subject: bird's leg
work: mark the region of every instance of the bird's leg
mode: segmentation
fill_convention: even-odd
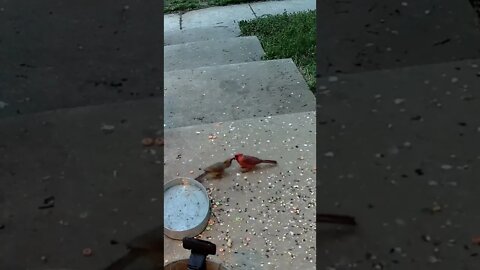
[[[239,170],[243,173],[246,173],[252,170],[253,168],[254,167],[250,168],[242,168]]]
[[[219,222],[220,224],[220,221],[214,211],[211,211],[212,216],[214,217],[218,224]]]

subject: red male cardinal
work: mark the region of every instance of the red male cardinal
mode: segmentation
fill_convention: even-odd
[[[257,164],[264,163],[277,164],[277,161],[273,160],[263,160],[253,156],[243,155],[245,154],[237,153],[239,154],[235,154],[235,159],[238,163],[242,169],[249,170],[253,169]]]
[[[201,182],[201,179],[207,175],[213,175],[216,177],[218,177],[222,175],[225,169],[231,166],[231,163],[234,158],[230,158],[222,162],[218,162],[203,169],[204,171],[204,173],[203,173],[194,179]]]

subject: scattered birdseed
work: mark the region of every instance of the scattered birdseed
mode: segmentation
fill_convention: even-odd
[[[394,98],[394,103],[397,105],[401,104],[405,102],[405,99],[401,98],[396,98],[395,100]]]
[[[439,205],[435,203],[431,209],[431,210],[433,213],[440,212],[442,211],[442,207]]]
[[[431,242],[432,239],[431,238],[429,235],[422,235],[422,240],[426,242]]]
[[[449,170],[453,168],[453,166],[448,164],[445,164],[441,165],[441,168],[445,170]]]
[[[433,255],[431,255],[430,257],[429,255],[428,261],[431,263],[436,263],[440,262],[440,259],[437,257]]]
[[[106,124],[102,124],[101,130],[105,133],[108,134],[113,132],[115,128],[115,126]]]
[[[82,252],[83,256],[87,257],[92,256],[93,252],[91,248],[84,248]]]
[[[438,186],[438,182],[433,180],[430,180],[428,183],[429,186]]]
[[[327,152],[323,155],[326,157],[334,157],[334,153],[332,152]]]
[[[328,79],[329,82],[334,82],[338,81],[338,77],[334,76],[329,76]]]
[[[404,226],[406,224],[404,220],[399,218],[397,218],[396,220],[395,218],[395,223],[400,226]]]

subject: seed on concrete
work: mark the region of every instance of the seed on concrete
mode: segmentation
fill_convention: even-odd
[[[108,134],[113,132],[115,128],[115,126],[114,125],[106,124],[102,124],[101,129],[104,133]]]
[[[82,250],[82,252],[83,256],[88,257],[92,255],[93,253],[92,249],[90,248],[86,248]]]
[[[153,145],[154,141],[152,138],[143,138],[142,140],[142,144],[145,146],[149,146]]]
[[[445,164],[441,165],[441,168],[445,170],[449,170],[453,168],[453,166],[448,164]]]

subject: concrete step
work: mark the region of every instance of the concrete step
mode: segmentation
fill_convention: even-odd
[[[164,46],[164,71],[178,70],[183,69],[190,69],[205,66],[210,66],[257,61],[261,60],[264,53],[263,49],[257,37],[251,36],[246,37],[240,37],[217,40],[200,41],[174,45]]]
[[[125,254],[124,244],[110,245],[112,239],[123,242],[162,223],[162,217],[157,214],[162,205],[163,184],[158,181],[163,178],[162,148],[153,146],[146,149],[140,141],[146,136],[163,135],[160,98],[146,100],[60,110],[0,119],[0,181],[2,185],[0,192],[0,206],[2,213],[0,239],[9,245],[0,245],[0,264],[2,269],[102,269],[115,259]],[[102,256],[92,256],[92,261],[78,256],[86,246]],[[38,209],[49,196],[54,196],[54,207],[46,209]],[[55,254],[56,260],[41,261],[39,257]],[[85,243],[69,244],[64,243],[75,243],[79,238]]]
[[[476,58],[480,57],[480,33],[477,22],[477,16],[468,1],[455,1],[445,0],[433,1],[429,0],[405,1],[389,0],[367,4],[363,1],[343,1],[327,0],[318,3],[319,14],[318,18],[320,27],[316,30],[320,40],[318,53],[320,57],[317,69],[321,76],[339,73],[351,73],[367,71],[437,63]]]
[[[115,0],[97,2],[89,0],[72,3],[65,5],[53,0],[48,0],[41,3],[37,1],[9,1],[0,3],[0,118],[63,108],[109,103],[148,97],[162,94],[163,77],[159,74],[162,69],[162,42],[160,26],[163,20],[158,11],[162,4],[158,1],[128,3],[129,10],[122,10],[127,3],[121,4]]]
[[[180,29],[180,17],[182,22],[182,28],[186,29],[211,26],[236,26],[240,20],[249,20],[269,14],[282,14],[285,12],[290,13],[302,11],[315,10],[316,6],[316,0],[283,0],[281,1],[262,1],[243,4],[213,7],[197,10],[190,11],[180,15],[178,14],[169,16],[164,18],[165,29]]]
[[[273,115],[315,110],[315,97],[308,87],[304,79],[291,59],[261,61],[184,70],[166,72],[164,82],[164,105],[165,127],[170,128],[234,120],[253,117],[261,117]]]
[[[164,32],[164,45],[173,45],[191,42],[213,40],[219,40],[228,38],[232,38],[240,36],[240,30],[238,26],[234,27],[220,26],[215,26],[213,27],[203,27],[187,29],[171,31]]]
[[[442,220],[452,220],[462,230],[451,230],[448,237],[452,239],[466,238],[470,235],[477,235],[480,224],[480,217],[476,208],[480,203],[478,179],[480,174],[480,83],[480,59],[379,71],[340,75],[335,82],[326,78],[321,78],[318,83],[321,92],[318,97],[317,122],[319,128],[317,149],[319,182],[317,186],[318,204],[326,211],[338,211],[340,204],[343,212],[355,215],[361,225],[370,228],[365,234],[347,236],[340,241],[332,238],[317,246],[320,250],[328,249],[329,253],[316,263],[319,269],[325,269],[344,259],[343,254],[349,253],[352,258],[361,258],[367,251],[375,254],[383,254],[394,243],[407,254],[417,254],[426,258],[431,251],[421,246],[422,239],[412,240],[412,234],[418,233],[419,227],[428,228],[428,235],[441,235],[446,231],[431,214],[422,213],[424,207],[431,209],[438,203]],[[462,247],[452,249],[449,257],[442,258],[441,264],[430,264],[428,268],[422,259],[411,263],[409,269],[441,270],[478,267],[478,261],[465,259]],[[352,250],[353,246],[369,247]],[[378,238],[391,240],[379,243]],[[457,214],[460,207],[463,214]]]
[[[211,239],[219,246],[225,246],[221,259],[230,269],[264,269],[262,265],[269,265],[270,269],[315,269],[316,258],[315,254],[316,238],[315,212],[316,176],[316,158],[315,154],[316,136],[315,112],[304,112],[300,113],[279,115],[265,118],[256,118],[171,129],[165,131],[164,168],[164,182],[180,176],[193,178],[202,173],[200,169],[219,161],[229,158],[238,152],[266,159],[273,159],[279,161],[275,167],[264,163],[251,172],[241,173],[238,164],[234,161],[221,179],[206,179],[203,184],[212,191],[211,197],[219,206],[213,210],[220,223],[213,224],[210,230],[202,232],[204,238]],[[177,241],[165,238],[165,260],[172,261],[188,257],[188,251],[182,248]],[[296,237],[288,236],[292,233],[301,233],[302,242],[299,246]],[[232,246],[228,247],[226,238],[231,238]],[[289,251],[292,256],[285,256]],[[287,231],[284,226],[290,226]],[[232,264],[242,265],[236,267]]]

